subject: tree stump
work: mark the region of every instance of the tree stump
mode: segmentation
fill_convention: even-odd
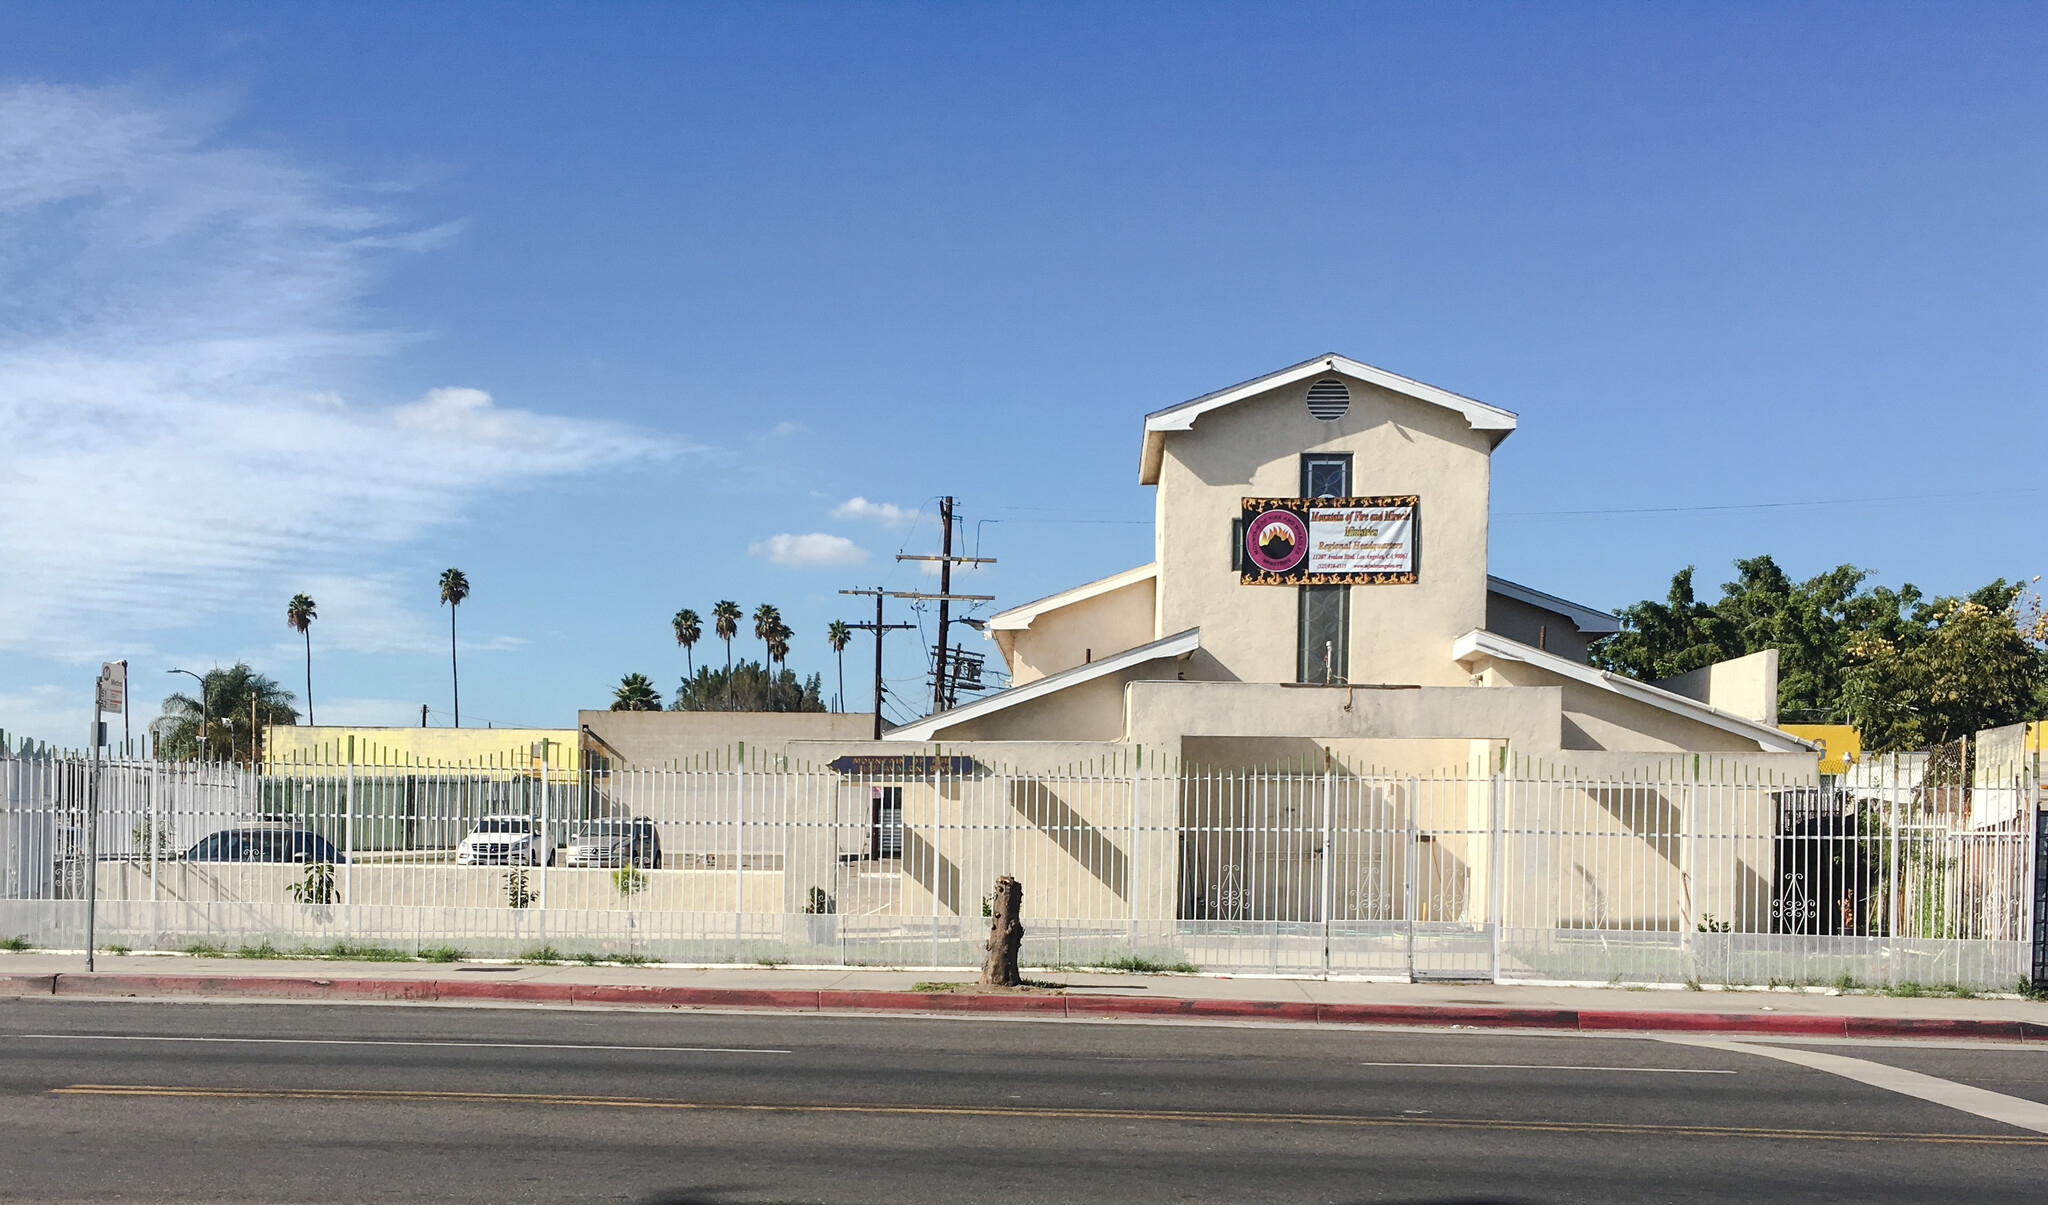
[[[1007,874],[996,881],[991,904],[991,930],[987,941],[980,983],[984,985],[1014,987],[1022,984],[1018,966],[1018,954],[1025,931],[1020,919],[1023,892],[1020,884]]]

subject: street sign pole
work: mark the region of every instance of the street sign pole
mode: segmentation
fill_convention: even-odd
[[[127,661],[104,663],[95,687],[95,708],[89,736],[91,755],[87,791],[85,824],[86,830],[86,971],[95,972],[97,875],[97,838],[101,767],[101,748],[105,741],[104,713],[111,712],[122,714],[126,725]]]

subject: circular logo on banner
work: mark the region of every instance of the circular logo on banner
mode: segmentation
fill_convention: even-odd
[[[1266,572],[1284,573],[1298,566],[1307,555],[1309,543],[1307,526],[1298,515],[1288,511],[1272,510],[1259,514],[1246,528],[1246,551],[1253,563]]]

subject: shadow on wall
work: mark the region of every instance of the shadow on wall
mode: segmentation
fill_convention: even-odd
[[[1016,780],[1009,784],[1009,803],[1016,812],[1050,839],[1068,856],[1120,898],[1128,900],[1128,858],[1126,852],[1090,823],[1040,780]]]

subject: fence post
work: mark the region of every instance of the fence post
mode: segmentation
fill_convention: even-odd
[[[734,923],[735,945],[733,962],[741,962],[743,935],[744,851],[744,817],[745,747],[743,742],[737,742],[737,759],[735,765],[735,883]]]
[[[352,884],[355,849],[353,841],[353,803],[355,791],[355,735],[348,734],[346,744],[346,773],[343,806],[344,865],[343,899],[344,931],[352,935],[353,890]]]
[[[100,772],[99,742],[100,714],[97,694],[91,733],[91,757],[89,765],[85,807],[87,904],[86,911],[86,970],[91,973],[95,968],[97,877],[97,819]]]
[[[1497,985],[1501,980],[1501,973],[1505,899],[1502,877],[1504,870],[1504,818],[1505,804],[1503,775],[1496,771],[1491,778],[1490,814],[1488,915],[1490,922],[1490,943],[1491,981]]]
[[[2030,916],[2032,951],[2030,982],[2036,990],[2048,989],[2048,811],[2041,810],[2038,801],[2038,782],[2030,792],[2035,798],[2030,809],[2034,836],[2029,853],[2033,871]]]
[[[540,764],[540,782],[537,857],[539,862],[538,905],[540,912],[539,923],[544,945],[546,936],[546,911],[548,904],[548,871],[552,858],[552,847],[549,842],[549,823],[548,768],[549,740],[544,738],[539,742]]]
[[[1324,748],[1325,765],[1322,786],[1321,865],[1320,901],[1323,924],[1323,975],[1326,980],[1330,976],[1332,964],[1331,947],[1333,900],[1333,876],[1331,863],[1333,858],[1333,758],[1329,749]]]
[[[160,761],[152,757],[150,764],[149,791],[150,825],[149,832],[150,850],[151,903],[155,904],[159,898],[158,892],[159,860],[158,851],[162,843],[161,821],[158,804],[160,785]],[[153,908],[151,920],[153,929],[156,917]]]
[[[1700,758],[1694,755],[1692,779],[1687,783],[1681,815],[1680,883],[1681,889],[1680,941],[1681,960],[1687,977],[1698,979],[1694,934],[1698,927],[1696,892],[1697,888],[1697,844],[1695,835],[1698,825],[1698,805]]]
[[[1414,982],[1416,971],[1416,910],[1417,900],[1416,881],[1419,876],[1419,840],[1418,787],[1416,778],[1410,777],[1407,781],[1407,813],[1403,911],[1406,919],[1407,960],[1410,979]]]
[[[1131,784],[1129,841],[1125,865],[1125,885],[1130,914],[1130,946],[1134,956],[1138,950],[1139,900],[1137,877],[1140,863],[1139,844],[1139,820],[1143,781],[1142,766],[1142,745],[1134,745]]]

